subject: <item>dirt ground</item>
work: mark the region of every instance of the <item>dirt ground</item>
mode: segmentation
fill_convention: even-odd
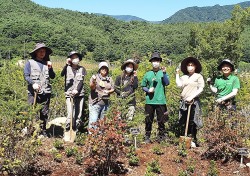
[[[204,160],[201,158],[204,148],[200,147],[189,149],[187,151],[187,156],[183,157],[178,155],[178,146],[171,144],[165,145],[161,145],[156,142],[149,144],[139,144],[136,150],[136,153],[140,160],[138,166],[129,166],[127,157],[121,158],[120,161],[126,170],[126,173],[122,174],[111,174],[112,176],[116,175],[127,176],[144,176],[146,172],[148,163],[149,163],[155,160],[159,160],[160,172],[161,173],[155,174],[161,176],[187,176],[191,175],[196,176],[207,176],[210,170],[210,165],[211,165],[209,160]],[[61,175],[70,176],[82,176],[89,175],[85,173],[86,167],[83,160],[83,164],[75,164],[75,157],[66,157],[65,149],[72,146],[76,146],[75,144],[63,143],[64,149],[58,151],[62,157],[61,162],[55,161],[51,151],[54,146],[53,144],[56,138],[43,138],[42,141],[42,145],[39,149],[39,154],[34,165],[36,169],[34,169],[32,175],[40,175],[63,176]],[[221,161],[216,161],[216,167],[218,171],[218,176],[250,176],[250,171],[246,168],[240,168],[240,161],[234,161],[230,161],[223,165]],[[154,148],[160,147],[163,154],[160,155],[154,154]],[[77,146],[79,152],[83,150],[84,146]]]

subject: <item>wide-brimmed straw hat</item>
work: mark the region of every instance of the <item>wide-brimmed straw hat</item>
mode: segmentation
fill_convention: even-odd
[[[229,59],[226,59],[222,60],[222,61],[217,68],[219,70],[220,70],[222,69],[222,65],[225,64],[229,64],[231,66],[232,70],[230,71],[234,71],[235,69],[234,70],[234,65],[232,63]]]
[[[72,55],[76,54],[81,62],[82,59],[82,55],[76,51],[71,51],[68,56],[68,58],[71,58]]]
[[[187,67],[188,63],[192,62],[196,66],[195,71],[195,73],[200,73],[202,71],[202,67],[198,59],[197,59],[193,57],[188,57],[184,59],[181,63],[181,71],[186,75],[188,74]]]
[[[52,50],[43,43],[37,43],[35,46],[35,47],[32,52],[30,52],[31,57],[34,58],[36,57],[35,52],[40,49],[43,48],[47,49],[46,50],[46,56],[48,57],[52,52]]]
[[[130,63],[133,64],[134,71],[135,70],[139,69],[138,68],[138,63],[137,65],[133,59],[129,59],[125,61],[121,66],[121,70],[125,70],[125,66]]]
[[[154,59],[159,59],[161,63],[162,61],[162,59],[159,52],[154,52],[154,54],[153,52],[149,61],[151,62],[153,58]]]

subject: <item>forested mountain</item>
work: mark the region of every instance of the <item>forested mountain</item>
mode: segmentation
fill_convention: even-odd
[[[62,9],[56,9],[44,7],[36,4],[29,0],[0,0],[1,9],[0,14],[0,54],[2,58],[11,58],[16,56],[27,57],[26,53],[32,50],[35,42],[44,42],[53,49],[55,55],[59,55],[66,56],[69,51],[73,50],[77,50],[83,53],[86,53],[96,60],[101,60],[106,59],[113,60],[124,59],[133,55],[146,55],[154,50],[158,50],[163,53],[168,55],[173,54],[180,54],[185,53],[188,40],[189,30],[192,24],[186,24],[184,28],[182,24],[170,25],[159,25],[133,21],[129,22],[118,21],[111,17],[101,16]]]
[[[223,6],[217,5],[209,7],[200,7],[194,6],[196,7],[190,7],[180,10],[170,17],[162,21],[164,23],[170,23],[189,22],[204,22],[221,21],[225,21],[225,20],[230,18],[231,17],[231,13],[233,9],[236,4],[234,5],[227,5]],[[238,4],[239,5],[243,8],[250,7],[250,1],[246,1]]]
[[[98,61],[103,60],[108,60],[112,61],[119,60],[123,60],[129,57],[139,57],[149,55],[152,51],[157,50],[173,59],[188,55],[187,48],[190,41],[190,29],[197,24],[193,23],[161,24],[155,24],[144,22],[134,21],[126,22],[115,19],[111,17],[92,14],[56,8],[49,8],[36,4],[30,0],[0,0],[1,9],[0,10],[0,58],[27,58],[29,52],[33,49],[35,42],[43,42],[53,49],[53,55],[61,56],[63,58],[67,56],[67,53],[73,50],[77,50],[82,53],[86,53],[86,58]],[[249,40],[244,40],[244,50],[246,54],[249,49]],[[245,30],[244,36],[249,36],[249,30]],[[250,57],[246,55],[243,57]]]
[[[115,18],[115,19],[127,22],[134,21],[146,21],[146,20],[135,16],[129,15],[109,15],[105,14],[95,13],[96,15],[105,16],[109,16]]]

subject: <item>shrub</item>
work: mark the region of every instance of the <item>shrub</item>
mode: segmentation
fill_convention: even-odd
[[[116,106],[111,106],[108,113],[103,119],[99,120],[95,123],[95,129],[90,129],[91,133],[88,136],[85,143],[86,149],[85,153],[87,154],[86,158],[85,163],[88,167],[88,171],[93,174],[102,175],[107,175],[115,168],[117,160],[124,154],[124,144],[123,146],[125,130],[126,125],[123,120],[119,118],[119,113],[117,113]]]

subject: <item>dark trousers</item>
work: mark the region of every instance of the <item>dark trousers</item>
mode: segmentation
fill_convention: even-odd
[[[151,134],[153,121],[155,112],[156,112],[158,125],[158,135],[165,135],[165,123],[167,120],[167,109],[166,105],[158,105],[146,104],[145,107],[145,114],[146,116],[145,121],[146,125],[145,126],[146,136],[150,136]]]
[[[197,136],[196,138],[197,132],[197,128],[195,122],[194,124],[194,119],[195,109],[196,105],[194,104],[192,104],[191,107],[189,120],[188,131],[187,133],[189,137],[191,134],[191,137],[195,140],[193,141],[197,141]],[[179,121],[179,123],[181,127],[181,132],[179,133],[184,136],[186,124],[188,112],[188,106],[190,105],[187,105],[187,110],[184,110],[180,109],[181,117]]]
[[[40,127],[42,131],[46,131],[46,123],[48,119],[49,107],[50,102],[51,94],[38,94],[37,96],[36,103],[38,104],[42,104],[42,108],[40,109],[40,113],[39,118],[42,122],[40,123]],[[28,103],[31,105],[33,105],[34,101],[34,95],[32,94],[28,94]]]

